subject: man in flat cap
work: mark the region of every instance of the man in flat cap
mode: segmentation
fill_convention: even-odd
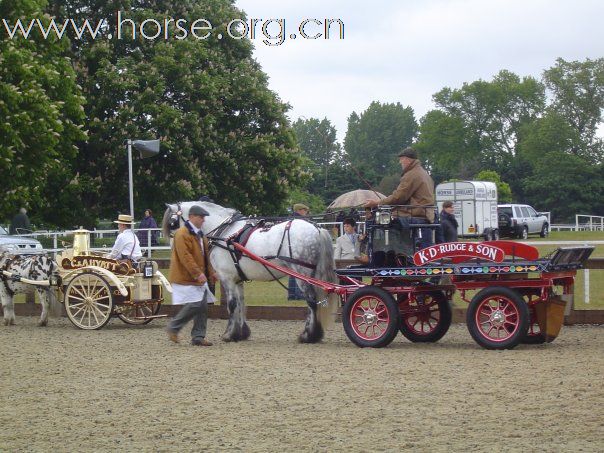
[[[293,205],[293,212],[294,210],[293,216],[296,217],[307,217],[310,211],[309,207],[304,204],[300,203],[297,203]]]
[[[179,312],[169,323],[167,329],[169,339],[175,343],[179,342],[178,333],[188,321],[193,320],[193,327],[191,331],[191,344],[195,346],[212,346],[212,343],[206,340],[208,302],[214,302],[215,298],[208,287],[208,279],[216,280],[216,276],[209,259],[209,244],[201,229],[206,217],[210,214],[199,205],[193,205],[188,211],[188,219],[183,226],[175,232],[172,249],[169,279],[172,285],[172,305],[184,305]]]
[[[434,207],[435,202],[434,195],[434,183],[431,177],[421,165],[417,152],[414,148],[409,147],[402,150],[399,154],[399,162],[403,170],[403,173],[398,186],[391,195],[378,201],[368,201],[364,206],[373,208],[379,205],[406,205],[408,206],[395,208],[392,212],[400,217],[411,217],[411,221],[418,221],[424,223],[433,223],[435,218]],[[422,228],[422,236],[421,247],[424,248],[432,244],[432,230],[428,228]],[[421,207],[426,205],[426,209]]]

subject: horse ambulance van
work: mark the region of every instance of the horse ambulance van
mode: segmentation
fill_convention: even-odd
[[[463,237],[482,237],[486,240],[495,240],[499,239],[497,204],[497,189],[495,183],[482,181],[458,181],[439,184],[435,189],[438,212],[442,212],[442,206],[445,201],[450,201],[454,203],[455,214],[458,224],[458,236]]]

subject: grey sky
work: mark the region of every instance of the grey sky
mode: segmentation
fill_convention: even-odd
[[[269,47],[262,43],[260,35],[254,41],[256,58],[270,78],[269,85],[283,100],[291,105],[289,116],[294,120],[299,117],[327,117],[338,130],[338,138],[343,141],[346,131],[347,118],[352,111],[363,112],[372,101],[399,102],[414,109],[418,119],[433,107],[431,96],[445,86],[453,87],[482,78],[488,80],[501,69],[508,69],[522,76],[531,75],[539,78],[542,71],[554,65],[558,56],[570,61],[604,57],[604,2],[587,0],[561,1],[529,0],[478,0],[374,1],[312,0],[286,2],[275,0],[237,0],[236,5],[245,11],[250,19],[284,18],[286,35],[297,33],[298,23],[307,18],[340,18],[345,24],[345,39],[287,40],[280,46]],[[268,30],[276,34],[276,26]]]

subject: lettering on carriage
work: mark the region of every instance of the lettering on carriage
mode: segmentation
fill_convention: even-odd
[[[108,258],[84,256],[77,256],[70,259],[67,258],[63,260],[62,265],[65,269],[76,269],[88,266],[97,266],[117,274],[122,274],[126,275],[130,273],[131,267],[125,263]]]
[[[495,262],[502,262],[505,254],[503,250],[498,247],[479,243],[465,242],[454,242],[435,245],[416,252],[413,258],[414,263],[421,266],[432,261],[448,257],[467,257],[484,259]]]

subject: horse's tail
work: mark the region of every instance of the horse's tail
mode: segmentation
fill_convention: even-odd
[[[170,220],[172,213],[171,208],[168,206],[163,216],[161,225],[162,227],[163,236],[169,240],[171,232],[170,227]]]
[[[320,234],[319,247],[320,251],[315,274],[315,278],[328,282],[337,283],[338,279],[334,269],[334,254],[331,234],[326,229],[319,229]],[[324,327],[328,327],[333,324],[338,307],[339,297],[334,293],[326,293],[323,289],[317,288],[319,299],[327,299],[327,306],[319,305],[317,316],[320,322]]]

